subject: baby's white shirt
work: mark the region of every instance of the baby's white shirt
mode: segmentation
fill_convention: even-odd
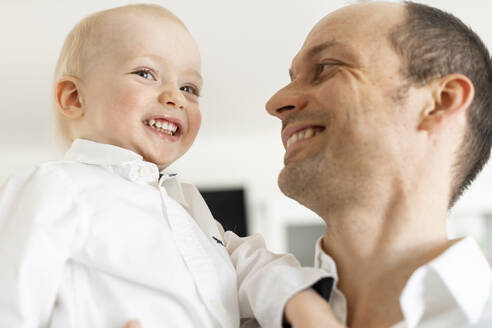
[[[193,185],[179,182],[173,174],[160,174],[156,165],[144,161],[140,155],[119,147],[76,139],[64,160],[40,164],[9,179],[0,192],[0,327],[101,328],[122,328],[129,319],[139,319],[144,328],[165,327],[238,327],[241,317],[256,316],[262,327],[280,327],[285,304],[290,296],[329,275],[318,268],[301,268],[293,256],[272,254],[266,250],[263,239],[258,235],[240,238],[231,232],[224,232],[220,224],[215,221],[198,191]]]

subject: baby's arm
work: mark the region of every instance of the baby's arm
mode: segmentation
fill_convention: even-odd
[[[14,327],[18,328],[47,326],[54,304],[65,260],[66,260],[75,228],[74,222],[65,218],[67,214],[73,212],[71,194],[68,189],[68,185],[48,168],[40,168],[30,170],[12,178],[6,183],[0,191],[0,327]]]
[[[293,296],[287,303],[285,312],[288,320],[293,328],[318,328],[322,327],[329,328],[346,328],[338,322],[329,304],[317,293],[311,289],[307,289]],[[143,328],[138,320],[132,320],[127,322],[124,328]]]
[[[344,326],[338,322],[334,314],[330,305],[317,293],[311,289],[307,289],[293,296],[287,303],[285,310],[285,316],[293,328],[303,327],[304,328],[317,328],[321,327],[334,328],[343,328]]]
[[[232,232],[228,231],[223,234],[223,239],[232,261],[236,269],[238,280],[238,292],[241,317],[255,317],[262,327],[281,327],[282,321],[288,300],[294,301],[289,308],[300,310],[291,313],[292,320],[299,317],[302,312],[304,316],[315,313],[306,307],[299,307],[300,303],[295,301],[296,294],[316,284],[326,287],[323,294],[327,297],[331,291],[331,279],[328,274],[321,270],[313,268],[301,267],[295,257],[289,254],[275,254],[267,250],[263,238],[259,235],[241,238]],[[320,305],[317,309],[321,309],[329,305],[323,298],[319,297],[312,302]],[[321,305],[316,302],[323,302]],[[319,282],[327,282],[322,284]]]

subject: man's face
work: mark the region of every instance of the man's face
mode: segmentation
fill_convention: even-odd
[[[294,59],[290,70],[291,82],[272,97],[266,106],[268,112],[282,120],[282,140],[285,148],[284,167],[279,177],[279,186],[284,193],[316,211],[322,201],[342,205],[344,201],[353,201],[352,197],[358,197],[354,190],[365,192],[367,180],[398,168],[397,162],[405,160],[409,155],[405,148],[411,131],[415,131],[415,124],[418,112],[409,108],[418,107],[417,99],[404,98],[405,82],[401,74],[402,60],[390,45],[389,30],[404,20],[404,8],[398,4],[374,3],[346,7],[325,17],[311,31],[301,49]]]
[[[189,34],[180,24],[169,18],[136,12],[123,14],[111,18],[95,45],[81,78],[82,83],[80,93],[84,108],[81,137],[122,147],[138,153],[146,160],[165,168],[188,150],[195,138],[200,126],[201,118],[198,102],[198,94],[201,86],[200,67],[200,56],[196,45]]]

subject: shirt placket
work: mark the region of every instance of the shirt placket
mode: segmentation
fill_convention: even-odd
[[[162,183],[168,178],[173,176],[165,175],[159,179],[159,186],[162,202],[163,212],[171,228],[178,249],[192,275],[199,293],[209,310],[222,327],[233,327],[232,321],[227,313],[220,297],[220,285],[215,268],[209,256],[204,248],[200,243],[197,234],[197,226],[185,209],[180,210],[181,205],[168,195]],[[169,202],[175,202],[177,206],[165,206]]]

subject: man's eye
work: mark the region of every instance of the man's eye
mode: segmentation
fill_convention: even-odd
[[[149,70],[139,70],[132,73],[136,75],[137,75],[145,79],[152,80],[156,81],[156,79],[152,72]]]
[[[192,86],[182,86],[180,89],[180,90],[194,95],[199,96],[199,92],[198,89]]]
[[[329,69],[335,65],[332,63],[321,63],[323,64],[319,64],[319,71],[322,72]]]
[[[314,78],[316,81],[322,78],[323,80],[331,77],[338,71],[333,69],[338,64],[334,62],[325,62],[317,65]]]

